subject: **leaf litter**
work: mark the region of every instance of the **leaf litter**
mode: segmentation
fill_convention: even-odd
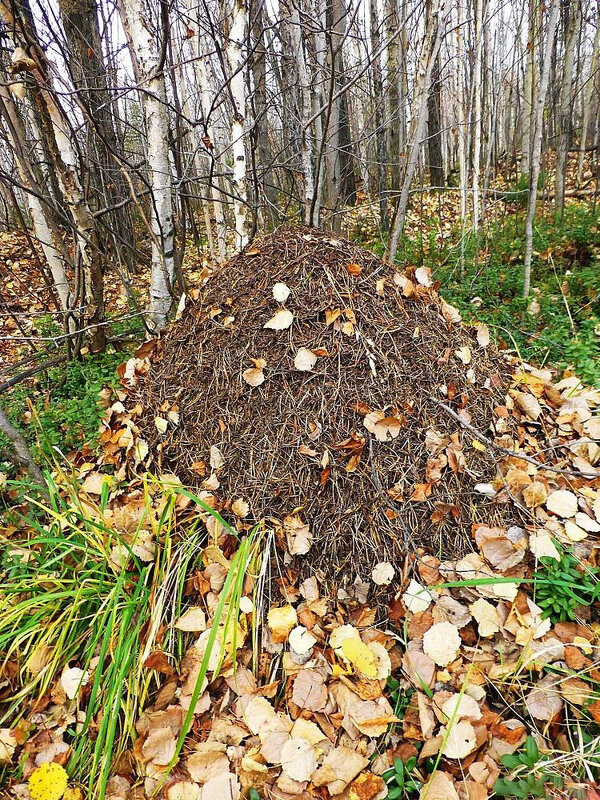
[[[180,477],[193,480],[208,508],[223,514],[242,536],[262,519],[277,547],[261,554],[264,565],[275,560],[277,577],[264,588],[260,564],[242,576],[240,605],[225,625],[218,613],[237,544],[213,513],[204,513],[205,547],[201,565],[185,584],[183,611],[172,623],[187,644],[178,663],[156,648],[146,662],[156,681],[136,725],[137,739],[113,767],[107,798],[238,799],[255,788],[263,798],[375,800],[388,796],[386,777],[397,761],[416,757],[421,799],[491,797],[496,779],[507,772],[503,757],[520,751],[531,734],[541,750],[564,762],[571,787],[586,790],[586,777],[576,771],[577,730],[594,737],[600,723],[600,630],[597,603],[577,606],[573,619],[560,620],[538,605],[532,570],[559,559],[566,549],[576,555],[583,576],[597,567],[600,521],[599,393],[567,374],[562,379],[494,353],[486,332],[463,329],[453,309],[436,295],[425,273],[414,274],[408,294],[406,281],[391,280],[377,286],[379,263],[347,243],[302,230],[278,232],[259,247],[267,266],[264,289],[255,286],[253,306],[231,309],[235,318],[256,331],[279,313],[272,302],[296,301],[307,255],[346,283],[353,313],[330,316],[334,298],[327,294],[293,306],[294,326],[276,327],[267,336],[298,327],[304,344],[287,339],[271,351],[260,338],[252,351],[266,354],[273,386],[255,409],[262,423],[250,429],[229,410],[246,403],[244,391],[217,412],[219,397],[196,393],[208,415],[201,425],[184,379],[176,397],[166,377],[177,356],[207,335],[200,298],[166,336],[156,355],[142,353],[122,369],[123,391],[103,420],[98,475],[110,469],[121,480],[149,466],[159,467],[166,479],[178,457]],[[22,781],[11,781],[10,797],[34,797],[27,784],[41,764],[67,764],[70,748],[67,729],[85,709],[94,667],[85,671],[74,657],[57,678],[50,700],[27,713],[27,725],[0,727],[0,763],[22,763]],[[379,306],[394,286],[390,301],[404,330],[417,319],[423,339],[409,357],[421,360],[426,346],[430,372],[418,388],[436,402],[419,401],[406,374],[388,361],[407,359],[406,350],[382,352],[376,322],[390,326],[392,313]],[[115,493],[104,514],[123,527],[124,560],[152,558],[163,543],[138,527],[135,492]],[[267,465],[260,470],[262,493],[240,456],[258,459],[272,412],[291,433],[277,466],[279,492],[269,489]],[[316,374],[309,371],[291,383],[300,345],[320,358],[317,392],[335,400],[326,416],[297,401]],[[249,358],[224,351],[221,329],[216,328],[213,380],[235,375]],[[297,249],[293,269],[274,270],[279,238]],[[359,458],[354,480],[367,488],[360,494],[346,482],[348,458]],[[330,373],[331,362],[333,352],[353,379]],[[285,477],[291,458],[309,463]],[[353,326],[351,345],[348,332],[333,328],[340,319]],[[358,517],[349,504],[359,496],[366,505]],[[192,430],[194,443],[186,449],[180,433]],[[190,504],[182,501],[178,512],[184,521]],[[188,713],[192,724],[178,749]],[[161,434],[155,418],[168,421]],[[284,411],[282,397],[295,401]],[[474,368],[476,384],[466,376]]]

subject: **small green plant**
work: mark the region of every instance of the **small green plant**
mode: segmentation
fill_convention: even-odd
[[[390,695],[391,704],[393,708],[393,712],[395,717],[402,719],[413,695],[415,690],[411,688],[407,689],[401,688],[398,680],[390,676],[387,680],[386,685]]]
[[[556,622],[576,619],[578,606],[592,606],[600,597],[600,583],[598,576],[600,569],[596,567],[582,567],[578,559],[569,553],[563,552],[559,561],[553,558],[540,558],[542,568],[533,573],[535,601],[543,610],[542,616]]]
[[[393,767],[383,773],[383,778],[387,784],[388,790],[387,798],[390,800],[418,794],[425,783],[425,777],[417,771],[417,758],[413,756],[405,762],[398,758],[394,759]]]
[[[513,778],[500,778],[495,782],[494,791],[498,796],[524,799],[529,797],[538,798],[547,798],[546,788],[549,784],[556,788],[561,788],[564,782],[563,778],[549,771],[545,765],[548,760],[547,756],[540,754],[536,741],[532,736],[528,736],[523,751],[502,756],[501,761],[504,766],[511,771]]]

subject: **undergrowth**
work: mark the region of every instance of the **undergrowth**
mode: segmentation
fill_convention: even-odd
[[[422,218],[423,232],[405,234],[396,258],[399,266],[427,266],[440,284],[440,292],[444,298],[460,309],[465,320],[486,322],[501,347],[516,349],[523,359],[537,365],[547,365],[560,370],[571,367],[585,383],[600,385],[600,227],[597,210],[586,202],[568,204],[561,222],[553,214],[537,215],[534,230],[534,258],[532,268],[532,293],[528,299],[522,298],[525,239],[523,210],[507,212],[503,218],[488,224],[477,240],[472,234],[463,238],[461,220],[456,220],[449,230],[441,227],[439,217],[434,214]],[[361,228],[355,238],[379,253],[383,253],[385,242]]]
[[[67,770],[71,779],[87,786],[88,796],[103,799],[113,765],[135,738],[135,723],[159,684],[148,658],[158,645],[174,665],[186,650],[185,634],[172,627],[185,608],[185,580],[201,564],[206,535],[203,519],[211,513],[232,537],[238,534],[198,497],[178,486],[145,479],[142,510],[126,535],[107,512],[109,498],[108,483],[98,501],[86,494],[76,478],[58,468],[56,480],[48,478],[48,499],[28,498],[35,511],[22,518],[17,533],[12,527],[0,532],[0,684],[5,686],[0,703],[0,726],[15,727],[50,692],[67,666],[81,669],[72,704],[79,712],[79,724],[68,729],[66,739],[72,748]],[[171,766],[177,762],[214,651],[219,649],[218,664],[222,663],[226,650],[235,653],[236,644],[226,634],[237,622],[243,581],[252,558],[257,557],[260,538],[255,531],[241,541],[226,578],[194,692]],[[20,766],[0,768],[0,786],[22,777]],[[191,505],[182,524],[177,513],[177,500],[182,494]],[[154,544],[148,553],[148,534]]]

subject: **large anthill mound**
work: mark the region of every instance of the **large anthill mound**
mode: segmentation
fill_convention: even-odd
[[[244,500],[250,507],[243,523],[291,517],[308,525],[313,541],[306,558],[312,569],[322,568],[333,579],[368,574],[374,564],[417,545],[456,552],[476,521],[509,523],[510,509],[491,505],[474,487],[495,475],[491,456],[473,444],[473,435],[435,401],[445,404],[483,434],[491,429],[494,407],[503,404],[509,367],[475,330],[458,323],[456,311],[441,300],[424,269],[401,276],[378,258],[346,241],[310,228],[285,228],[265,237],[214,274],[180,319],[163,337],[137,397],[144,410],[137,422],[154,458],[154,469],[175,473],[185,484],[212,491],[226,515],[245,514]],[[288,530],[288,545],[301,551],[303,532],[295,540]]]

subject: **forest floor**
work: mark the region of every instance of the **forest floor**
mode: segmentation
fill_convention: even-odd
[[[422,195],[413,210],[398,262],[411,278],[398,284],[406,302],[436,303],[438,285],[448,326],[458,325],[458,309],[466,320],[479,321],[476,346],[485,350],[490,336],[515,359],[504,405],[494,406],[492,431],[480,436],[460,413],[454,438],[428,434],[427,483],[406,499],[394,495],[394,503],[419,503],[449,473],[468,476],[482,451],[496,454],[497,477],[472,490],[520,510],[529,521],[525,528],[474,526],[471,551],[459,559],[419,548],[399,562],[382,561],[352,587],[332,593],[320,574],[299,577],[288,557],[303,550],[310,560],[310,534],[297,512],[280,530],[248,527],[243,496],[216,511],[212,501],[220,454],[212,452],[207,485],[196,493],[170,475],[131,476],[128,464],[143,464],[148,450],[129,407],[132,384],[152,368],[152,354],[118,341],[101,357],[91,356],[36,376],[4,395],[7,409],[48,464],[49,497],[35,497],[31,486],[8,471],[3,486],[4,521],[0,542],[0,796],[28,800],[165,797],[169,800],[347,799],[485,800],[489,797],[600,798],[600,621],[599,616],[600,446],[600,366],[600,227],[594,202],[571,199],[561,221],[544,205],[536,219],[533,293],[521,299],[524,208],[496,200],[479,237],[465,236],[457,221],[457,200],[453,193]],[[57,332],[43,297],[33,297],[35,262],[21,237],[3,234],[0,255],[6,269],[19,262],[10,309],[24,312],[21,336],[53,337]],[[346,234],[377,254],[385,246],[372,205],[364,204],[351,214]],[[2,342],[4,363],[27,358],[27,343]],[[129,313],[128,296],[115,286],[109,289],[111,314]],[[178,411],[169,404],[155,419],[157,430],[178,424]],[[506,453],[507,419],[516,420],[515,456]],[[465,345],[455,355],[467,375],[474,355]],[[196,278],[208,267],[190,246]],[[2,317],[2,336],[15,335],[14,319]],[[453,510],[440,506],[434,525]],[[141,280],[133,288],[142,300],[146,288]]]

